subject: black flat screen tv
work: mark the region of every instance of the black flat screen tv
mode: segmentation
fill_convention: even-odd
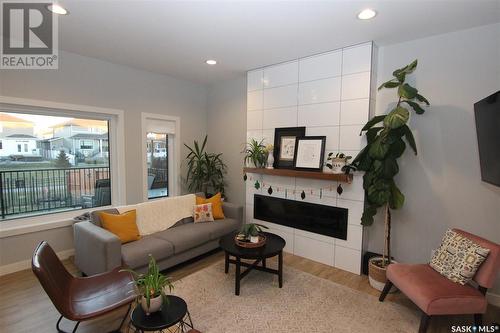
[[[481,100],[474,104],[475,118],[476,128],[479,150],[481,177],[483,181],[500,187],[500,91],[497,92]]]

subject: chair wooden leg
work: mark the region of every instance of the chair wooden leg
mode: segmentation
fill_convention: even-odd
[[[482,314],[474,314],[474,322],[475,326],[482,326]]]
[[[63,317],[62,315],[61,315],[57,322],[56,327],[58,333],[69,333],[63,330],[59,327],[61,321]],[[80,323],[80,321],[78,321],[74,327],[72,331],[72,333],[75,333],[77,330]]]
[[[384,287],[382,292],[381,293],[379,297],[379,301],[382,302],[383,302],[385,298],[389,292],[393,285],[393,283],[391,281],[387,280]]]
[[[418,333],[426,333],[429,324],[430,318],[431,317],[424,312],[423,311],[421,318],[419,329]]]

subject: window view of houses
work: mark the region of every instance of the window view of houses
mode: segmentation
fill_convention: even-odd
[[[168,162],[167,158],[168,148],[168,135],[164,133],[159,133],[149,132],[147,135],[146,145],[147,149],[148,184],[148,197],[149,199],[169,196],[168,195]]]
[[[33,214],[42,214],[48,211],[86,208],[107,205],[111,203],[109,156],[108,122],[104,120],[83,119],[0,112],[0,199],[2,219],[20,217]]]

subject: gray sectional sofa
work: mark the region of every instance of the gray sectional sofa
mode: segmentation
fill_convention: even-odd
[[[179,221],[173,226],[165,230],[143,237],[139,240],[122,245],[117,236],[101,227],[99,213],[103,211],[118,213],[117,209],[98,210],[91,213],[91,220],[75,223],[74,228],[75,256],[75,263],[81,272],[89,276],[111,270],[123,264],[143,273],[147,268],[148,262],[148,254],[152,254],[162,270],[168,268],[217,248],[220,237],[240,229],[243,222],[243,207],[224,202],[222,207],[226,218],[204,223],[194,223],[191,217],[185,218]]]

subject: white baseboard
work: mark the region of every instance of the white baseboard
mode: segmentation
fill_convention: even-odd
[[[500,295],[495,293],[487,292],[487,295],[486,295],[488,302],[489,303],[498,307],[500,307]]]
[[[31,267],[31,259],[20,261],[17,262],[1,266],[0,267],[0,276],[6,275],[12,273],[23,270],[32,268]],[[74,249],[67,249],[69,250],[64,250],[56,253],[58,257],[62,260],[64,260],[74,255],[75,251]]]

